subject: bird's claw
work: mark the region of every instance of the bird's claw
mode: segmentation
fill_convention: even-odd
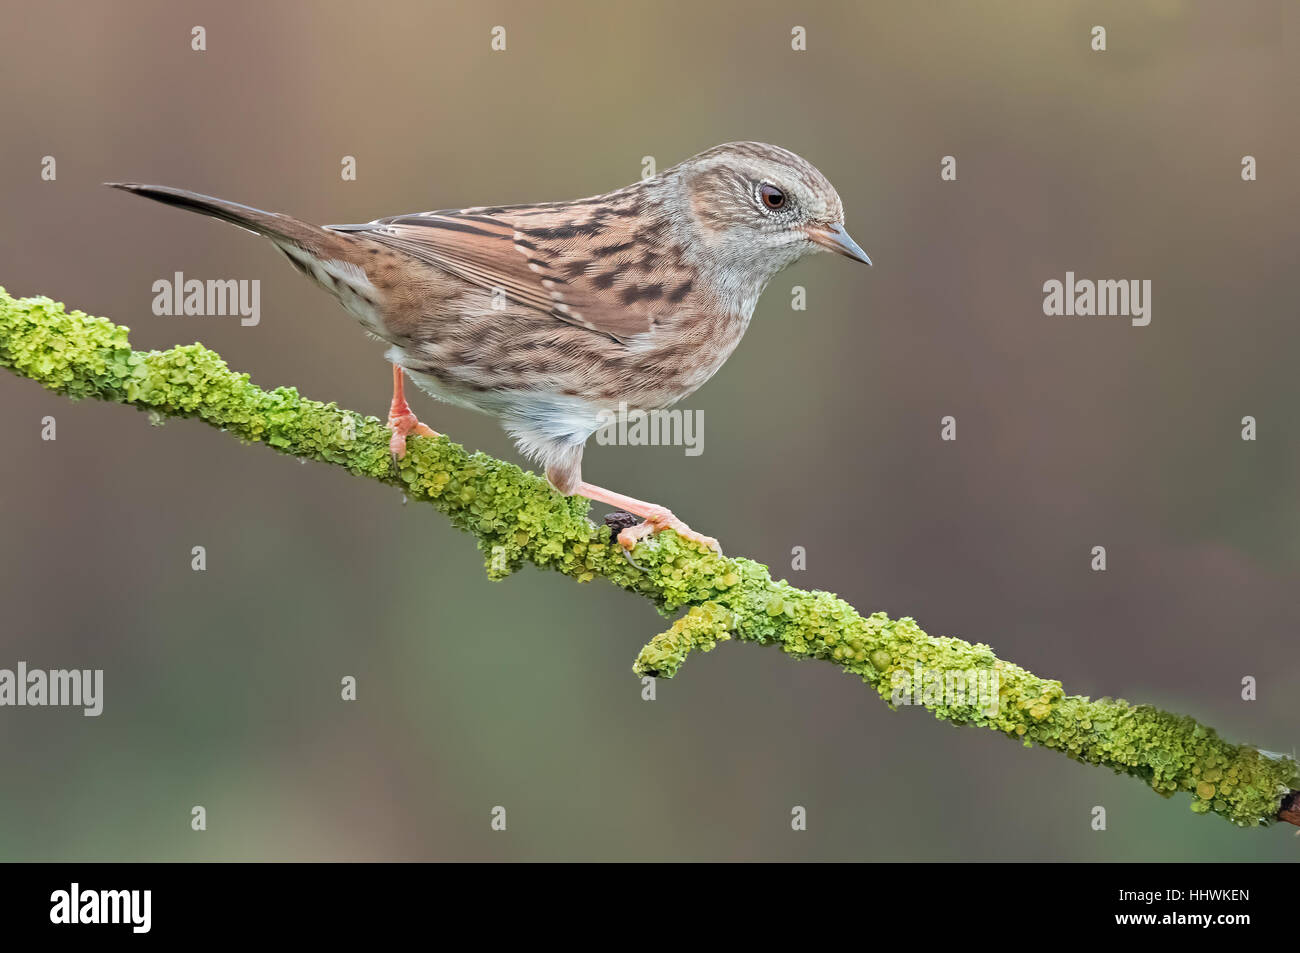
[[[395,467],[399,466],[406,453],[407,437],[411,434],[437,437],[438,433],[419,421],[413,413],[389,416],[387,425],[391,432],[389,449]]]
[[[696,532],[665,508],[659,507],[649,513],[641,523],[621,530],[616,538],[625,551],[629,553],[640,541],[665,529],[671,529],[680,537],[696,542],[719,556],[723,555],[720,545],[715,538]]]

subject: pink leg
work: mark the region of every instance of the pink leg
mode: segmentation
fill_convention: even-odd
[[[392,433],[390,441],[390,451],[396,459],[405,457],[407,436],[413,433],[425,436],[439,436],[436,432],[419,421],[410,408],[404,396],[404,373],[401,367],[393,364],[393,396],[388,419],[388,426]]]
[[[582,481],[577,486],[574,493],[595,501],[604,503],[641,517],[645,522],[619,532],[618,540],[625,549],[630,550],[641,540],[666,528],[673,529],[679,536],[697,542],[721,555],[721,549],[716,539],[693,531],[663,506],[638,500]]]

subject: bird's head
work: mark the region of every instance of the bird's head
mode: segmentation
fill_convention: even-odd
[[[680,184],[701,245],[715,262],[729,269],[748,270],[764,282],[780,269],[817,250],[830,250],[869,265],[870,259],[845,230],[843,204],[836,190],[818,169],[798,155],[777,146],[755,142],[738,142],[720,145],[683,162],[665,173],[665,178],[675,178]]]

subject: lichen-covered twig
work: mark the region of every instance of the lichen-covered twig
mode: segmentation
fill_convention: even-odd
[[[586,581],[598,576],[650,598],[666,615],[689,606],[688,611],[641,650],[633,669],[642,676],[673,677],[693,648],[707,651],[726,638],[775,645],[794,658],[823,660],[859,678],[890,701],[901,685],[915,682],[912,700],[952,724],[980,726],[1139,778],[1163,795],[1190,792],[1193,811],[1217,813],[1241,826],[1281,821],[1300,824],[1297,763],[1289,757],[1230,743],[1189,717],[1116,700],[1065,695],[1060,682],[1042,678],[997,657],[987,645],[929,636],[910,618],[892,620],[880,612],[865,618],[832,593],[801,590],[771,578],[766,567],[748,559],[720,557],[696,548],[667,531],[636,548],[634,567],[611,539],[610,529],[590,523],[585,500],[558,496],[541,478],[481,453],[471,454],[445,438],[413,438],[399,468],[390,460],[387,431],[380,420],[300,397],[294,388],[261,389],[228,368],[218,355],[197,344],[150,352],[131,350],[127,328],[65,308],[47,298],[14,299],[0,288],[0,365],[74,399],[93,397],[172,416],[194,417],[250,442],[263,442],[281,452],[343,466],[355,474],[399,487],[412,499],[427,501],[479,541],[491,578],[501,579],[526,562]],[[975,681],[993,690],[992,701],[948,690]]]

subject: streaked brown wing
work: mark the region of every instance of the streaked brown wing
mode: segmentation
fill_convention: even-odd
[[[634,216],[613,214],[605,207],[588,204],[492,209],[489,214],[477,209],[430,212],[380,219],[365,225],[329,226],[337,230],[361,234],[488,290],[500,289],[511,300],[541,310],[567,322],[623,341],[649,330],[658,318],[676,311],[691,288],[689,281],[672,284],[663,272],[664,249],[649,247],[638,263],[638,243],[632,242]]]

